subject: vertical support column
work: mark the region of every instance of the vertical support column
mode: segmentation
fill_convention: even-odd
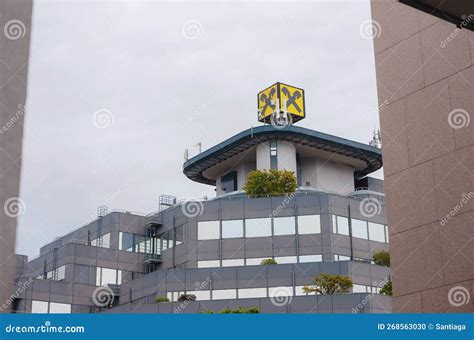
[[[0,140],[0,165],[2,173],[0,181],[0,301],[7,301],[15,293],[13,287],[16,266],[15,249],[16,237],[17,217],[23,213],[27,205],[19,196],[19,190],[21,170],[22,144],[26,96],[31,26],[32,0],[1,0],[0,5],[0,61],[0,77],[1,81],[0,94],[0,121],[2,125],[9,121],[13,124],[5,125],[0,131],[1,135]],[[8,312],[10,305],[6,309],[0,308],[0,312]]]

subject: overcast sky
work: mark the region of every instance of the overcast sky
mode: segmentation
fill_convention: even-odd
[[[196,198],[215,195],[212,187],[192,182],[182,174],[183,152],[188,147],[191,157],[197,153],[196,143],[201,142],[206,149],[251,126],[257,126],[256,95],[258,91],[278,81],[305,88],[307,118],[296,124],[315,130],[367,143],[378,122],[373,45],[359,30],[370,17],[369,1],[260,2],[252,3],[101,1],[55,1],[35,0],[34,5],[28,86],[28,110],[26,115],[22,170],[21,196],[26,205],[26,212],[20,219],[17,252],[31,256],[37,254],[40,246],[83,225],[94,217],[98,205],[106,203],[110,210],[119,209],[148,213],[158,209],[158,195],[165,193],[182,198]]]

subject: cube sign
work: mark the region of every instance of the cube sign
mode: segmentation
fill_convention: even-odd
[[[292,121],[295,122],[305,118],[305,112],[304,91],[303,89],[278,82],[258,93],[258,121],[266,123],[270,123],[272,114],[276,111],[277,104],[281,113],[285,111],[292,116]]]

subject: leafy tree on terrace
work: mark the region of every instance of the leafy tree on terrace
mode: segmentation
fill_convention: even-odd
[[[311,293],[320,294],[326,294],[347,293],[353,285],[352,281],[349,276],[343,275],[339,275],[327,274],[323,273],[313,277],[313,285],[305,285],[302,290],[307,294]]]
[[[243,188],[249,197],[257,197],[269,195],[280,195],[289,194],[295,192],[297,188],[297,181],[294,172],[285,170],[277,170],[274,169],[270,170],[266,170],[262,171],[258,170],[252,171],[249,175],[246,183]]]

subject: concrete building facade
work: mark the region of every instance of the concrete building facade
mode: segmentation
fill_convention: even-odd
[[[19,257],[18,286],[25,286],[24,292],[15,302],[16,312],[65,312],[69,313],[110,312],[194,313],[209,310],[218,312],[222,309],[255,306],[265,313],[314,313],[318,312],[375,313],[391,311],[391,298],[378,293],[390,279],[390,269],[373,263],[372,256],[377,250],[388,250],[388,236],[385,215],[383,182],[366,176],[382,165],[380,149],[301,128],[278,129],[271,126],[263,126],[239,134],[191,159],[184,164],[184,174],[191,179],[216,186],[216,198],[199,201],[176,201],[174,197],[162,196],[161,211],[147,216],[123,212],[107,213],[103,208],[99,208],[98,219],[42,247],[39,256],[25,264],[25,257]],[[302,185],[293,194],[250,198],[238,188],[239,176],[234,169],[256,169],[248,164],[262,164],[263,169],[274,164],[279,168],[299,168],[319,176],[316,159],[321,159],[322,155],[332,155],[334,163],[340,162],[351,170],[350,190],[343,195],[334,190],[327,191]],[[348,293],[329,296],[304,294],[303,286],[312,284],[312,277],[323,273],[345,275],[352,279],[354,287]],[[304,150],[309,165],[297,165],[296,150]],[[242,162],[229,167],[223,165],[239,156]],[[182,294],[195,296],[195,301],[179,301]],[[278,264],[262,265],[264,259],[274,259]],[[264,163],[268,155],[283,158]],[[156,298],[170,300],[164,304],[155,302]]]
[[[470,1],[445,2],[441,1],[403,1],[411,6],[392,0],[372,0],[372,14],[375,38],[374,43],[381,127],[384,155],[385,192],[387,196],[387,218],[389,227],[394,297],[394,311],[399,312],[474,312],[474,306],[474,123],[474,33],[471,28],[474,21],[474,4]]]
[[[0,312],[7,311],[11,308],[10,303],[17,293],[12,289],[15,270],[15,251],[17,216],[25,207],[19,196],[22,148],[23,126],[27,88],[27,82],[31,26],[32,0],[2,0],[0,4],[0,175],[0,271]]]

